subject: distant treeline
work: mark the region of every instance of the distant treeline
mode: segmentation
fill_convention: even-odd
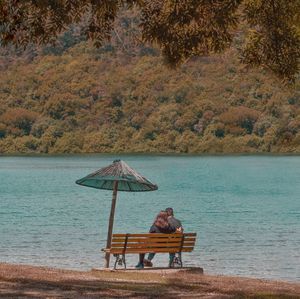
[[[130,34],[116,32],[116,40],[97,50],[76,34],[75,30],[62,35],[58,46],[38,49],[33,47],[23,52],[2,49],[0,55],[0,153],[31,153],[132,152],[233,153],[242,152],[300,152],[300,110],[299,79],[293,89],[286,88],[275,78],[263,70],[249,70],[239,63],[238,54],[234,47],[222,55],[191,59],[177,69],[170,69],[163,65],[159,52],[152,48],[130,42]]]

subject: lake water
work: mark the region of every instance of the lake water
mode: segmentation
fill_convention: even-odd
[[[119,192],[118,196],[115,219],[114,232],[147,232],[157,212],[170,206],[174,208],[175,214],[182,222],[186,232],[197,232],[198,238],[195,251],[183,255],[185,265],[194,265],[203,267],[206,273],[244,276],[295,281],[300,281],[300,156],[215,156],[125,156],[91,155],[81,156],[0,157],[0,262],[31,264],[73,269],[87,269],[103,266],[103,254],[100,250],[105,244],[112,192],[77,186],[74,181],[110,163],[116,158],[121,158],[136,170],[159,186],[159,190],[154,192],[136,193]],[[154,261],[156,265],[167,265],[168,255],[157,255]],[[138,257],[133,255],[128,257],[128,264],[132,266],[136,264]]]

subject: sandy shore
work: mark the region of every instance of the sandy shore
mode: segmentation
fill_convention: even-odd
[[[120,271],[116,272],[108,271],[94,271],[85,272],[81,271],[63,270],[51,268],[20,265],[15,265],[0,263],[0,298],[133,298],[234,298],[263,298],[267,299],[282,298],[300,298],[300,283],[291,283],[278,281],[220,276],[213,276],[184,272],[177,273],[173,271],[168,272],[154,271]]]

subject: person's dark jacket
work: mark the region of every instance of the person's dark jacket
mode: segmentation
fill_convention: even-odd
[[[150,229],[149,232],[152,233],[166,233],[166,234],[170,233],[174,233],[176,230],[176,228],[170,225],[168,227],[162,228],[159,227],[154,224],[153,224]]]
[[[181,228],[182,226],[181,222],[173,216],[170,216],[168,219],[168,221],[170,225],[171,226],[177,228]]]

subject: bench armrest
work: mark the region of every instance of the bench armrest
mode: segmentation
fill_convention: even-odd
[[[111,249],[109,248],[102,248],[101,251],[106,252],[110,252]]]

